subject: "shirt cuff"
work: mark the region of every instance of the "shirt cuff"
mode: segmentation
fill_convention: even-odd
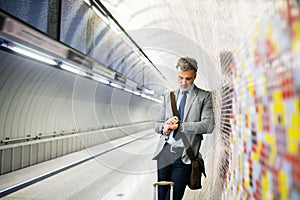
[[[184,132],[184,125],[181,121],[180,126],[180,131],[183,132]]]
[[[164,128],[163,125],[160,130],[160,134],[162,134],[163,136],[163,132]]]

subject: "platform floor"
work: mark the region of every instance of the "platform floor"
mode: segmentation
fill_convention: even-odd
[[[159,136],[152,131],[154,130],[148,130],[103,144],[74,153],[30,167],[0,176],[0,190],[13,186],[22,182],[60,168],[71,163],[102,152],[103,154],[83,163],[17,191],[2,198],[7,200],[16,199],[37,200],[68,199],[72,200],[93,199],[113,200],[128,199],[128,200],[153,199],[153,189],[152,185],[156,180],[156,162],[151,159]],[[191,191],[187,189],[184,199],[186,200],[199,199],[199,191]],[[126,141],[134,141],[132,142],[125,145]],[[121,146],[118,148],[114,147]]]

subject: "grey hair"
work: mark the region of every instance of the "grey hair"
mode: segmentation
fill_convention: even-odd
[[[195,74],[196,73],[198,68],[197,63],[197,61],[193,58],[186,57],[183,57],[179,58],[176,65],[176,69],[180,68],[183,71],[194,70]]]

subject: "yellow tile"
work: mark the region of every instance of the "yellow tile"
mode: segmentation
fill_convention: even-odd
[[[300,51],[300,37],[296,37],[295,39],[294,37],[294,41],[293,39],[291,43],[292,48],[292,52],[297,53],[299,53]]]
[[[288,145],[287,148],[288,152],[294,155],[298,155],[298,146],[299,144],[294,142],[293,140],[286,140],[288,141]]]
[[[283,171],[279,171],[278,175],[279,181],[280,186],[283,187],[281,186],[286,186],[286,183],[287,179],[286,175]]]
[[[286,117],[286,116],[282,114],[283,115],[278,115],[281,116],[281,124],[287,125],[286,124],[286,119],[285,121]]]
[[[250,186],[250,181],[244,181],[244,184],[245,188],[251,187]]]
[[[292,52],[297,53],[299,53],[300,51],[300,21],[298,18],[298,20],[294,22],[293,27],[293,29],[295,36],[291,43],[292,48]]]
[[[263,130],[263,126],[262,123],[258,123],[257,126],[258,131],[262,131]]]
[[[262,192],[263,198],[261,199],[266,200],[268,199],[267,193],[268,195],[269,185],[269,178],[268,180],[269,176],[269,172],[267,172],[262,178],[261,180],[262,184]]]
[[[277,125],[278,123],[277,114],[274,113],[271,117],[271,123]],[[272,104],[270,105],[273,110],[274,110],[274,103],[270,103]]]
[[[300,110],[300,99],[298,98],[294,100],[295,106],[295,110],[298,111]]]
[[[257,141],[257,145],[256,152],[258,155],[261,153],[262,143],[261,141]]]
[[[280,171],[278,177],[279,175],[278,179],[279,177],[279,185],[280,195],[280,199],[284,200],[288,200],[289,199],[288,196],[289,191],[288,189],[287,182],[287,178],[286,174],[282,171]]]
[[[257,153],[252,152],[252,160],[256,162],[259,162],[259,157]]]
[[[274,135],[269,133],[265,133],[264,136],[265,136],[265,140],[268,144],[273,145],[274,145],[276,140],[275,141],[275,136]]]
[[[273,94],[273,97],[274,101],[282,101],[282,91],[280,89],[276,89]]]
[[[273,40],[272,41],[272,45],[274,49],[274,50],[277,54],[280,50],[280,48],[279,43],[278,43]]]
[[[290,127],[289,129],[288,127],[287,134],[287,144],[288,144],[287,148],[288,152],[294,155],[298,155],[299,152],[298,147],[300,143],[300,127]]]
[[[244,134],[241,136],[243,137],[243,141],[246,141],[247,140],[247,136],[248,135]]]
[[[300,127],[300,114],[299,113],[295,113],[293,114],[292,115],[292,126],[295,127]]]
[[[255,96],[255,91],[253,90],[250,91],[250,96],[253,97]]]
[[[249,92],[251,97],[254,97],[255,94],[254,93],[255,86],[253,82],[250,82],[247,86],[247,88]]]
[[[240,158],[239,160],[240,172],[239,170],[240,174],[243,174],[243,160],[241,156],[238,158]]]
[[[238,195],[235,195],[235,199],[234,197],[235,200],[239,200],[238,197]]]
[[[269,162],[272,166],[274,164],[277,150],[276,147],[276,139],[274,135],[269,133],[265,133],[264,138],[265,138],[265,142],[270,145],[271,149],[269,156]]]
[[[274,102],[273,107],[274,112],[282,114],[284,113],[284,103],[282,102]]]
[[[259,104],[258,107],[258,112],[261,114],[265,113],[264,112],[264,106],[261,104]]]
[[[257,114],[257,127],[258,131],[262,131],[263,130],[262,117],[260,114]]]
[[[275,162],[276,154],[276,150],[273,150],[269,156],[269,162],[271,166],[273,166]]]
[[[293,127],[288,128],[287,133],[288,133],[288,137],[292,139],[293,140],[297,140],[295,141],[300,142],[300,127],[295,127],[291,126]]]
[[[300,19],[299,19],[295,21],[293,25],[293,30],[295,31],[295,35],[298,36],[300,36]]]

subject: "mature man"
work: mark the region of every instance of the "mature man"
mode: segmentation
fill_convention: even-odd
[[[187,57],[178,59],[176,66],[180,88],[174,92],[180,119],[173,114],[171,104],[170,93],[166,93],[161,108],[158,118],[155,124],[155,131],[161,135],[154,157],[157,161],[158,175],[158,181],[174,181],[174,199],[178,200],[182,199],[191,171],[191,162],[186,153],[182,139],[182,134],[185,134],[195,153],[198,154],[203,136],[203,134],[212,133],[214,126],[214,119],[211,92],[200,89],[193,84],[196,77],[198,67],[195,59]],[[160,186],[158,189],[158,199],[161,200],[169,199],[170,188],[166,186]]]

